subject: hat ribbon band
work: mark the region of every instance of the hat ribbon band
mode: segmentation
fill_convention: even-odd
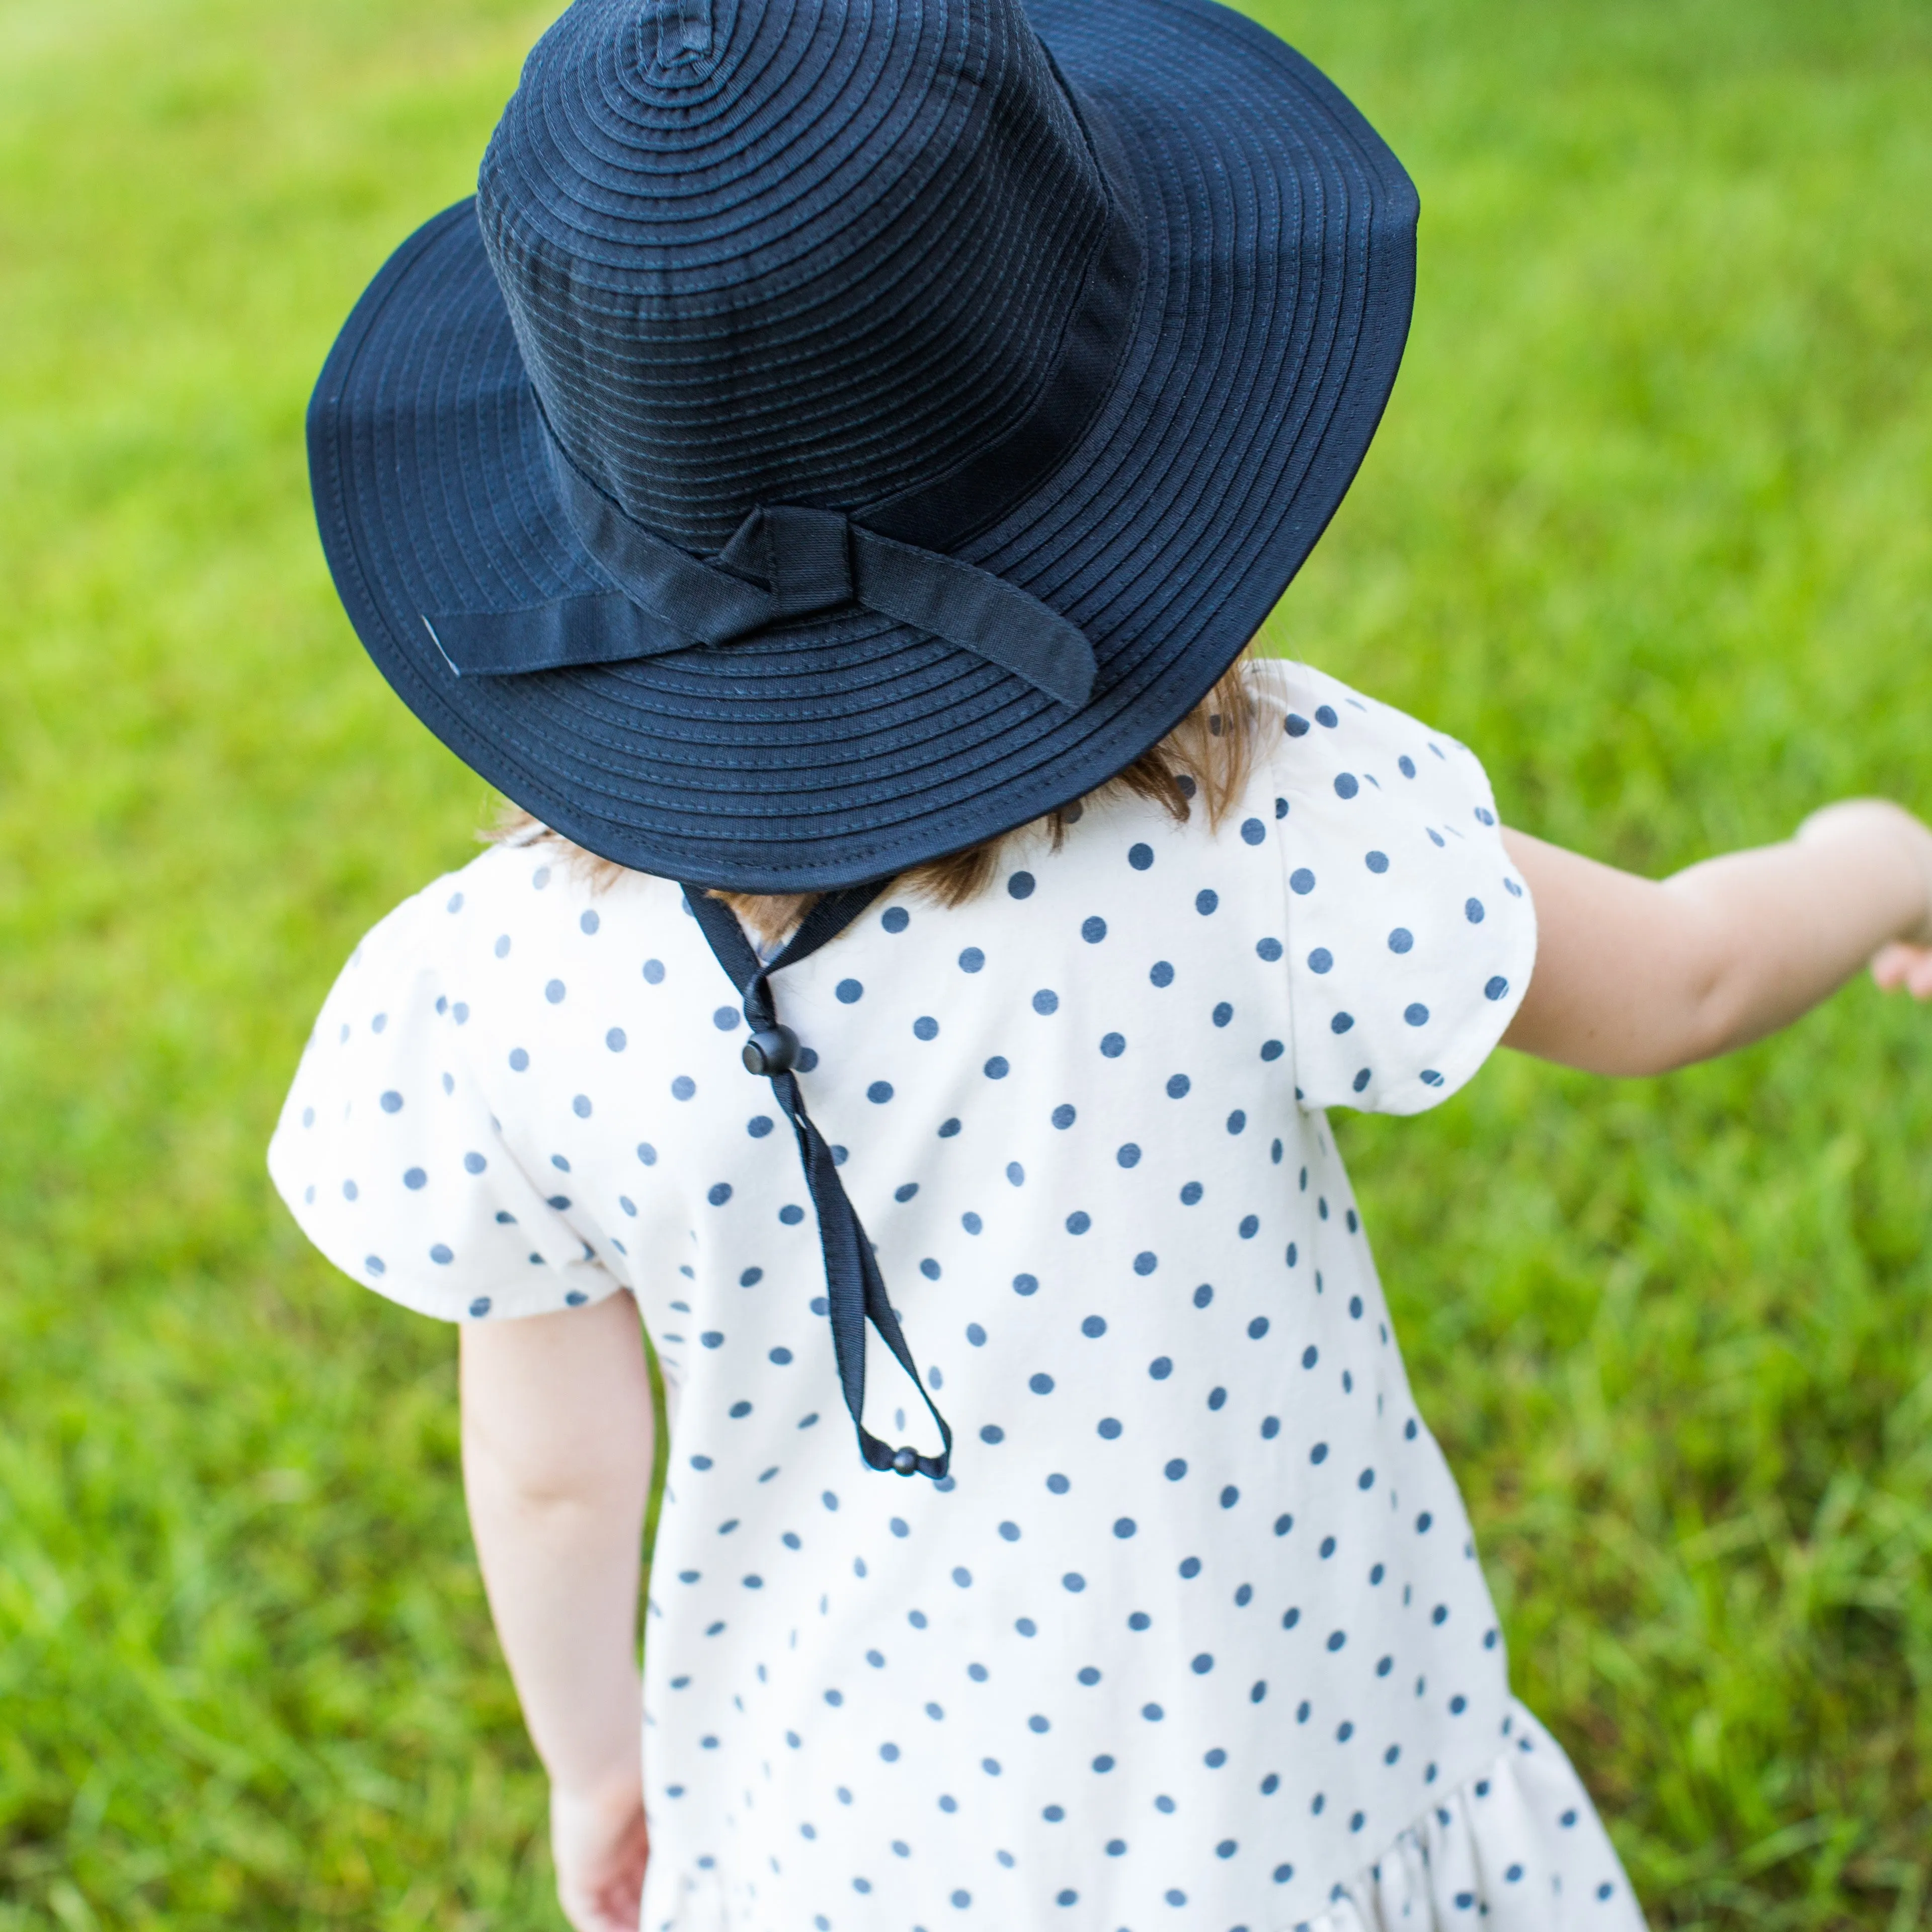
[[[835,1364],[862,1460],[874,1470],[946,1480],[953,1439],[952,1430],[925,1387],[892,1306],[873,1248],[838,1175],[843,1150],[836,1155],[809,1117],[792,1060],[766,1068],[777,1102],[794,1126],[805,1178],[818,1220]],[[760,961],[730,908],[699,886],[684,886],[685,900],[720,964],[740,993],[755,1038],[779,1027],[770,980],[777,972],[812,954],[842,933],[876,900],[886,882],[877,880],[822,896],[784,947],[769,963]],[[938,1455],[923,1454],[907,1444],[896,1450],[868,1431],[864,1424],[866,1327],[868,1322],[917,1390],[938,1430],[942,1444]]]
[[[878,535],[836,512],[783,506],[754,508],[715,562],[698,560],[640,524],[592,483],[548,436],[562,504],[579,540],[619,590],[571,596],[509,611],[425,614],[424,620],[442,656],[458,676],[515,675],[660,656],[696,647],[728,645],[777,624],[857,605],[974,652],[1070,706],[1086,703],[1096,673],[1092,646],[1078,627],[1020,586],[961,560]]]

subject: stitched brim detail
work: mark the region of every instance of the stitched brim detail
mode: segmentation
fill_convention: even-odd
[[[974,656],[869,615],[818,619],[730,646],[614,666],[459,680],[439,651],[424,612],[512,609],[608,586],[574,539],[555,494],[533,397],[470,202],[439,215],[398,250],[359,303],[328,359],[310,416],[310,459],[323,545],[353,625],[385,676],[428,728],[492,784],[569,838],[626,866],[700,884],[761,892],[830,888],[888,874],[1011,828],[1091,790],[1159,739],[1199,699],[1250,638],[1324,529],[1360,464],[1394,380],[1413,304],[1416,197],[1399,163],[1337,90],[1282,43],[1210,0],[1035,0],[1030,17],[1071,81],[1107,118],[1138,194],[1144,261],[1134,332],[1108,406],[1048,487],[961,554],[1028,590],[1076,622],[1094,645],[1100,674],[1092,700],[1075,710]]]

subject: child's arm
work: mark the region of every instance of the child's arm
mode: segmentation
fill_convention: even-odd
[[[461,1354],[464,1464],[472,1526],[494,1620],[533,1742],[552,1781],[552,1834],[561,1904],[576,1932],[634,1932],[647,1850],[641,1784],[641,1707],[637,1626],[641,1540],[655,1450],[653,1415],[638,1312],[628,1294],[618,1294],[583,1310],[463,1328]]]
[[[1636,878],[1512,830],[1503,834],[1510,855],[1530,886],[1537,910],[1539,948],[1532,983],[1504,1041],[1526,1052],[1594,1072],[1630,1076],[1660,1072],[1736,1048],[1790,1023],[1871,962],[1881,983],[1932,999],[1932,831],[1898,806],[1859,800],[1830,807],[1808,820],[1791,842],[1709,860],[1660,883]]]

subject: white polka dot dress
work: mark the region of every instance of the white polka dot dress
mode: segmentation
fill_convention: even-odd
[[[1021,843],[992,890],[955,911],[890,892],[844,936],[775,982],[781,1014],[808,1048],[802,1079],[957,1450],[943,1485],[863,1466],[835,1375],[816,1232],[794,1144],[766,1082],[745,1072],[738,1000],[671,884],[635,875],[600,893],[543,844],[494,850],[401,908],[372,932],[331,994],[270,1150],[274,1178],[311,1238],[344,1269],[406,1306],[449,1320],[502,1320],[633,1293],[674,1391],[668,1483],[647,1608],[646,1774],[654,1849],[642,1920],[650,1932],[1361,1932],[1486,1924],[1495,1932],[1631,1932],[1642,1922],[1605,1835],[1562,1753],[1510,1696],[1496,1620],[1456,1487],[1412,1401],[1325,1106],[1417,1112],[1466,1082],[1497,1042],[1532,968],[1534,912],[1504,853],[1481,768],[1462,748],[1305,667],[1254,674],[1272,714],[1252,784],[1217,833],[1132,801],[1088,808],[1060,847]],[[868,1336],[867,1422],[888,1441],[938,1444],[911,1384]]]

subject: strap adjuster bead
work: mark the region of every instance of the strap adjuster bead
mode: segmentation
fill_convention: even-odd
[[[798,1064],[801,1050],[799,1038],[790,1028],[775,1023],[754,1030],[742,1049],[741,1059],[747,1071],[755,1076],[768,1077],[793,1071]]]

